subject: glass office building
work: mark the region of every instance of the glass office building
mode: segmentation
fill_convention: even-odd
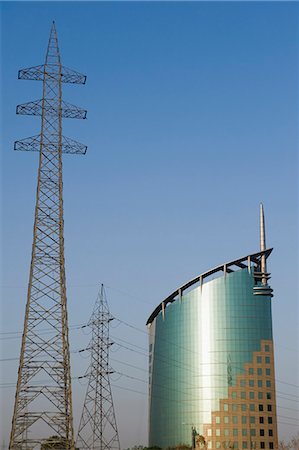
[[[271,309],[272,290],[268,283],[269,275],[266,270],[266,261],[273,249],[265,249],[263,245],[260,252],[229,262],[204,273],[182,286],[161,302],[148,319],[149,341],[149,445],[164,448],[177,446],[181,444],[193,445],[196,440],[205,448],[212,449],[228,448],[243,449],[277,449],[277,430],[274,363]]]

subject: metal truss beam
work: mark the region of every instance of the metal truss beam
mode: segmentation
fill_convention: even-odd
[[[82,155],[86,154],[87,146],[76,141],[70,138],[61,135],[61,141],[60,145],[62,153],[69,154],[77,154]],[[34,136],[15,142],[14,146],[14,150],[19,151],[33,151],[40,152],[41,140],[41,134]],[[47,147],[47,152],[51,153],[56,151],[56,144],[53,144],[52,140],[47,140],[45,137],[42,144]]]
[[[81,84],[86,84],[86,76],[81,74],[74,70],[60,65],[58,74],[50,64],[46,64],[23,69],[18,72],[18,79],[26,80],[43,81],[45,77],[56,79],[58,75],[62,83]]]
[[[53,104],[53,102],[46,99],[41,99],[35,101],[22,104],[17,106],[16,113],[22,115],[30,115],[43,116],[43,111],[49,116],[56,116],[57,114],[57,105]],[[61,108],[58,112],[61,114],[62,118],[86,119],[87,111],[81,108],[63,101],[61,103]]]

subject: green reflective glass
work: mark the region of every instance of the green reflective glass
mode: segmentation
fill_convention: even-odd
[[[213,279],[185,293],[159,313],[149,328],[149,337],[152,360],[150,369],[149,410],[149,446],[166,447],[192,443],[191,425],[195,427],[198,433],[203,434],[204,424],[211,424],[212,413],[222,410],[220,400],[226,399],[249,398],[246,385],[241,394],[234,391],[230,394],[232,388],[237,387],[237,377],[244,374],[244,365],[253,362],[253,353],[261,350],[261,340],[272,340],[271,297],[263,295],[254,295],[254,276],[246,268]],[[249,369],[249,373],[253,373],[253,369]]]

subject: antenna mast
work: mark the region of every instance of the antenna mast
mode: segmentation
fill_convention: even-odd
[[[266,250],[266,245],[265,226],[264,211],[262,202],[261,204],[260,202],[260,250],[262,251]],[[262,254],[261,259],[261,264],[262,280],[262,284],[265,285],[267,284],[267,273],[266,256]]]
[[[102,284],[92,315],[89,321],[89,325],[92,330],[92,338],[89,347],[91,358],[91,362],[86,377],[88,377],[88,384],[77,438],[76,445],[81,450],[120,450],[120,446],[109,376],[113,373],[109,364],[109,348],[112,344],[109,338],[109,325],[113,318],[110,313],[105,293],[103,284]]]
[[[64,247],[63,191],[62,186],[62,153],[86,154],[86,146],[62,136],[62,118],[86,118],[86,111],[62,101],[62,83],[85,84],[86,77],[61,65],[56,29],[53,21],[47,49],[45,64],[20,70],[18,74],[18,79],[43,81],[43,95],[41,99],[17,106],[17,114],[41,116],[41,134],[15,142],[14,150],[39,151],[39,162],[31,263],[17,383],[9,449],[18,450],[42,448],[50,445],[68,450],[74,450],[73,421],[67,310]]]

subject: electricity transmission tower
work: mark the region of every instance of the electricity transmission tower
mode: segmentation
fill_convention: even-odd
[[[89,348],[91,355],[91,360],[89,368],[86,375],[88,378],[88,383],[76,444],[79,449],[98,450],[108,450],[112,449],[119,450],[120,446],[113,402],[110,381],[109,377],[112,372],[109,363],[109,348],[112,344],[109,338],[109,325],[113,318],[110,313],[103,285],[101,287],[89,324],[92,330],[92,336]]]
[[[62,136],[62,118],[86,118],[86,111],[62,101],[62,83],[85,84],[86,77],[61,65],[60,56],[55,25],[53,21],[47,49],[45,64],[20,70],[18,75],[18,79],[42,81],[43,89],[42,99],[17,106],[17,114],[36,115],[41,117],[41,131],[39,135],[15,142],[14,150],[39,151],[39,162],[31,263],[18,375],[9,448],[13,450],[48,448],[50,444],[55,448],[74,450],[74,444],[68,327],[64,251],[64,233],[62,179],[62,153],[86,154],[86,146]]]

